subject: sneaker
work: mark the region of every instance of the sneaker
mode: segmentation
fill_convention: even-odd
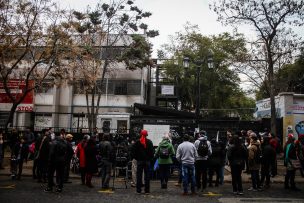
[[[145,192],[145,195],[150,195],[150,192]]]
[[[131,182],[131,187],[136,187],[136,184],[132,183]]]
[[[46,187],[48,188],[44,189],[44,192],[52,192],[52,188]]]
[[[62,189],[58,188],[56,190],[57,193],[61,193],[62,191]]]
[[[236,195],[239,193],[237,191],[233,191],[233,194]]]
[[[256,191],[258,190],[252,187],[251,187],[247,190],[250,191]]]
[[[258,190],[256,191],[262,191],[264,190],[260,187],[256,189]]]
[[[243,191],[240,191],[236,193],[239,195],[244,195]]]

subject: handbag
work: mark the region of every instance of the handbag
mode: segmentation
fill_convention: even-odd
[[[291,164],[294,169],[298,169],[302,167],[301,166],[300,160],[296,159],[290,159]]]

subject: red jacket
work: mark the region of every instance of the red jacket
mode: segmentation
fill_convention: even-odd
[[[86,143],[84,143],[80,142],[77,146],[76,150],[76,154],[79,159],[80,167],[83,168],[86,166],[85,159],[85,151]]]

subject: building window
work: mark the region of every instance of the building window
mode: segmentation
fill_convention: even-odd
[[[36,87],[35,89],[35,93],[52,93],[53,91],[54,82],[51,80],[45,80],[47,81],[43,81],[40,86]]]
[[[127,81],[115,81],[115,85],[114,94],[117,95],[127,95]]]
[[[141,93],[141,80],[131,80],[127,82],[127,89],[128,95],[140,95]]]
[[[104,94],[113,95],[140,95],[141,93],[141,80],[110,80],[104,79],[103,83],[101,83],[101,80],[98,80],[96,85],[97,91],[101,92],[101,94],[106,95]],[[83,81],[78,81],[74,86],[74,94],[84,94],[86,93],[85,88],[86,90],[84,83],[83,85]]]

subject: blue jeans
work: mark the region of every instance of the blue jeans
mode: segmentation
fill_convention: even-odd
[[[188,191],[188,186],[190,180],[191,186],[191,192],[195,192],[195,168],[194,164],[182,164],[182,170],[183,184],[183,188],[185,193],[189,192]]]
[[[260,179],[259,170],[251,170],[252,188],[253,187],[255,189],[260,188]]]

